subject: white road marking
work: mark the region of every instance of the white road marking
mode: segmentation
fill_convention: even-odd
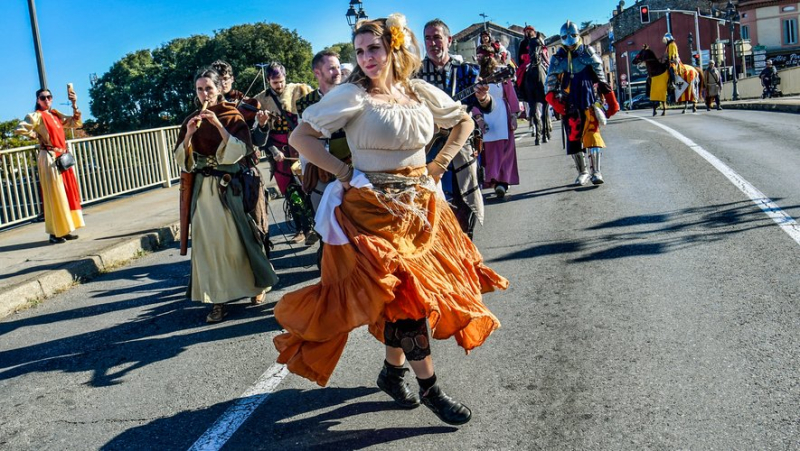
[[[726,177],[730,182],[746,195],[768,216],[776,222],[779,227],[793,239],[796,243],[800,244],[800,225],[790,216],[786,213],[769,198],[720,160],[687,137],[673,129],[656,121],[645,117],[640,117],[644,120],[654,125],[663,129],[690,148],[707,161]]]
[[[242,394],[239,398],[191,447],[189,451],[215,451],[220,450],[236,431],[269,396],[289,373],[285,365],[273,364],[259,379],[253,386]]]

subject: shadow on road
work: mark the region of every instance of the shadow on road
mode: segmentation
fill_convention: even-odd
[[[496,262],[540,257],[561,254],[576,254],[570,261],[576,263],[648,255],[657,255],[699,244],[722,240],[728,236],[759,228],[775,226],[774,221],[765,215],[761,209],[750,201],[742,201],[729,203],[689,208],[666,213],[630,216],[588,227],[588,231],[607,231],[605,235],[596,236],[581,240],[569,240],[551,243],[541,244],[518,250],[490,260]],[[532,191],[533,196],[542,195]]]
[[[356,387],[352,388],[332,388],[305,390],[290,389],[271,394],[225,445],[225,449],[270,450],[295,450],[328,449],[356,450],[417,436],[457,432],[457,428],[448,426],[426,427],[394,427],[341,430],[342,420],[362,415],[370,415],[395,408],[391,401],[369,401],[353,402],[358,398],[372,395],[378,392],[377,388]],[[183,412],[172,417],[157,419],[145,425],[127,430],[101,448],[103,450],[116,450],[136,448],[145,442],[150,449],[188,449],[232,405],[233,401],[215,405],[203,410]],[[408,414],[432,414],[422,407]],[[381,424],[373,418],[363,423]],[[349,424],[359,424],[356,420]]]
[[[177,356],[189,347],[209,342],[272,332],[281,329],[271,314],[274,303],[254,307],[245,302],[230,304],[230,314],[225,322],[210,328],[204,321],[208,306],[186,300],[184,292],[190,267],[188,260],[183,262],[122,269],[103,276],[88,284],[89,287],[102,281],[151,279],[150,283],[138,284],[134,287],[100,291],[92,293],[95,302],[89,306],[0,323],[0,336],[16,329],[72,320],[84,321],[88,318],[131,309],[142,310],[134,319],[99,330],[93,330],[25,347],[0,352],[0,380],[10,379],[34,372],[56,371],[72,373],[92,372],[91,380],[86,384],[96,387],[118,384],[120,378],[139,368]],[[264,317],[261,321],[236,321],[250,317]],[[121,296],[127,299],[116,301]]]

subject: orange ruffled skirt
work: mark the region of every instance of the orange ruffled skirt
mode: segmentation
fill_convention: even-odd
[[[278,362],[286,364],[290,371],[325,387],[342,353],[350,331],[367,324],[372,335],[382,343],[385,321],[428,318],[433,338],[442,339],[453,337],[467,352],[483,343],[490,334],[500,326],[499,321],[482,302],[482,293],[508,288],[508,281],[484,265],[480,253],[461,229],[447,202],[427,190],[417,188],[416,195],[403,198],[426,216],[428,224],[418,214],[389,212],[387,198],[369,188],[347,190],[335,214],[338,222],[349,239],[349,244],[339,246],[325,244],[320,282],[284,295],[274,309],[276,320],[288,331],[274,338],[274,344],[279,352]],[[400,176],[419,177],[425,168],[407,168],[396,172]]]

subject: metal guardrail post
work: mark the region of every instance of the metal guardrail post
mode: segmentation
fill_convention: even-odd
[[[159,135],[158,140],[158,152],[161,171],[162,185],[165,189],[171,187],[170,172],[170,162],[168,153],[169,149],[167,143],[166,131],[162,129],[158,131]]]

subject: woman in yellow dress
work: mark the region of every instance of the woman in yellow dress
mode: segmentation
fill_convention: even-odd
[[[461,228],[437,185],[448,164],[473,131],[473,122],[460,104],[426,81],[411,79],[421,65],[417,41],[401,14],[359,23],[353,38],[358,64],[348,81],[328,92],[320,101],[304,110],[303,120],[289,141],[308,160],[338,177],[326,190],[316,217],[316,228],[326,244],[322,259],[321,282],[285,295],[275,307],[275,317],[287,332],[274,338],[280,361],[291,371],[325,386],[338,362],[350,331],[366,324],[373,336],[386,345],[385,361],[376,384],[402,408],[414,408],[423,403],[445,422],[458,425],[470,421],[470,408],[446,395],[437,383],[428,338],[452,338],[468,352],[483,343],[501,324],[482,302],[482,293],[508,287],[508,281],[484,265],[481,255]],[[353,168],[326,152],[321,138],[344,128],[351,151]],[[426,165],[425,146],[432,138],[436,126],[453,129],[446,144],[435,160]],[[404,380],[407,360],[421,387],[417,396]]]
[[[73,168],[60,172],[56,164],[56,159],[67,151],[67,147],[64,128],[77,128],[81,126],[81,113],[77,106],[77,97],[74,91],[69,91],[68,98],[72,104],[73,114],[68,116],[53,108],[53,95],[48,89],[41,89],[36,92],[37,103],[34,112],[27,115],[15,130],[16,134],[39,140],[39,150],[37,163],[42,191],[43,209],[46,233],[50,234],[49,242],[53,244],[63,243],[67,240],[73,240],[79,238],[71,232],[85,226],[80,201],[80,192]]]

